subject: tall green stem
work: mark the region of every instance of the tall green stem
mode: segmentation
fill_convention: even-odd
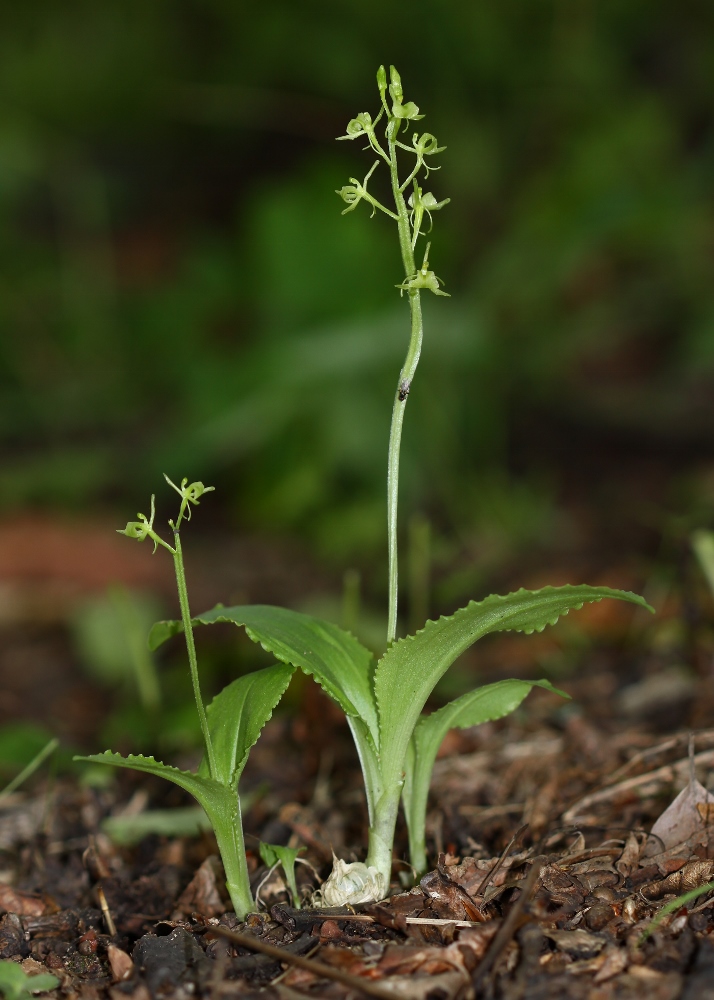
[[[411,333],[406,358],[401,370],[395,393],[389,442],[387,490],[388,516],[389,584],[388,644],[396,639],[398,591],[398,570],[397,527],[400,449],[403,421],[408,396],[420,356],[423,336],[423,324],[419,289],[408,289],[411,318]],[[412,237],[407,206],[400,185],[397,166],[396,142],[400,121],[392,118],[387,128],[387,136],[392,190],[398,217],[398,230],[401,254],[406,278],[412,277],[416,270],[412,245]]]
[[[369,832],[369,842],[367,858],[365,863],[369,867],[375,867],[382,877],[385,893],[389,886],[391,877],[393,846],[396,824],[400,801],[401,785],[398,784],[384,791],[375,810],[375,816]]]
[[[213,748],[199,682],[197,659],[191,619],[179,531],[174,528],[174,536],[175,546],[172,551],[174,563],[178,594],[188,656],[194,695],[205,745],[211,777],[215,778],[217,773]]]

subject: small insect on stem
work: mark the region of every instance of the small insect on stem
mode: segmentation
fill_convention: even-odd
[[[410,391],[411,384],[411,380],[407,379],[403,379],[400,383],[398,391],[398,397],[399,401],[405,401]]]

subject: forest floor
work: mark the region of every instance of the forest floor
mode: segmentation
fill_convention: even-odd
[[[703,578],[693,587],[674,572],[642,578],[641,566],[584,562],[551,567],[558,584],[566,577],[645,590],[659,616],[608,601],[570,616],[565,627],[530,637],[501,635],[485,642],[478,658],[479,681],[546,674],[573,697],[568,704],[539,689],[508,719],[448,735],[434,770],[427,824],[432,870],[412,884],[403,826],[398,827],[391,895],[381,904],[331,911],[309,905],[335,854],[350,861],[363,857],[366,820],[360,774],[344,721],[314,684],[302,682],[290,712],[276,713],[253,750],[245,776],[245,820],[252,884],[261,908],[240,925],[231,912],[212,835],[147,835],[132,844],[110,837],[107,820],[128,824],[151,810],[190,806],[179,789],[124,771],[104,786],[85,782],[75,771],[41,778],[0,801],[0,958],[20,963],[28,974],[52,973],[60,983],[48,996],[86,1000],[209,997],[376,997],[624,1000],[647,995],[649,1000],[714,999],[714,899],[708,891],[663,915],[660,908],[683,893],[714,882],[714,798],[706,789],[714,769],[713,637]],[[50,580],[39,602],[36,566],[30,584],[7,590],[17,611],[2,624],[0,722],[23,717],[57,725],[73,746],[95,751],[108,697],[75,670],[56,603],[69,584]],[[305,847],[298,873],[302,906],[296,909],[277,870],[269,874],[257,851],[258,840]],[[227,581],[249,599],[291,602],[291,567],[263,584]],[[164,586],[166,579],[147,561],[122,569],[126,581]],[[85,534],[80,578],[114,555],[94,552]],[[194,603],[210,606],[217,578]],[[0,576],[21,578],[18,566],[0,566]],[[534,570],[515,585],[543,583]],[[40,546],[46,556],[54,544],[47,534]],[[271,564],[255,552],[254,565]]]

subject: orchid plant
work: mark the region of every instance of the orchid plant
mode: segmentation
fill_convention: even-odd
[[[294,671],[293,667],[281,662],[238,678],[224,688],[206,708],[202,696],[187,590],[181,541],[182,523],[191,520],[192,505],[198,505],[200,498],[215,488],[183,479],[179,487],[165,477],[181,499],[178,517],[168,522],[174,545],[163,539],[154,528],[155,500],[152,494],[149,518],[140,513],[137,521],[131,522],[118,532],[139,541],[149,538],[154,544],[154,554],[159,546],[172,554],[194,696],[203,736],[204,757],[196,773],[179,769],[142,755],[122,756],[109,750],[101,754],[79,757],[74,759],[141,771],[161,777],[179,786],[192,795],[203,808],[213,828],[226,875],[226,884],[236,915],[242,919],[255,908],[250,888],[237,786],[251,749],[286,689]]]
[[[426,218],[431,230],[432,213],[449,204],[422,187],[434,167],[431,158],[444,150],[431,133],[413,133],[410,141],[403,141],[403,128],[423,118],[414,102],[405,102],[400,75],[390,66],[389,84],[384,66],[376,74],[381,108],[374,119],[365,111],[349,122],[343,140],[362,139],[377,158],[361,182],[355,178],[337,192],[352,213],[362,201],[396,222],[404,276],[396,286],[409,302],[411,328],[407,351],[395,390],[388,454],[387,501],[389,572],[387,651],[375,664],[373,653],[349,633],[335,625],[295,611],[264,605],[216,608],[192,618],[182,612],[182,620],[156,623],[149,638],[152,650],[181,630],[189,637],[192,627],[226,621],[236,624],[288,669],[298,668],[314,678],[345,713],[362,767],[369,818],[369,840],[366,861],[348,864],[338,859],[321,891],[321,901],[329,906],[382,899],[389,892],[395,828],[401,800],[409,832],[411,863],[418,873],[426,871],[425,822],[430,775],[440,745],[449,728],[475,725],[510,714],[535,686],[559,693],[547,680],[505,680],[473,690],[429,715],[421,715],[436,684],[460,654],[481,637],[500,630],[539,631],[582,604],[613,598],[650,608],[642,598],[630,592],[583,585],[517,591],[506,596],[491,595],[436,621],[429,621],[414,635],[397,640],[398,565],[397,560],[397,512],[400,444],[405,411],[420,356],[423,337],[422,290],[443,297],[442,282],[430,267],[428,242],[419,268],[414,253]],[[385,206],[369,190],[369,183],[381,161],[388,166],[393,206]],[[414,157],[405,174],[400,171],[400,156]]]

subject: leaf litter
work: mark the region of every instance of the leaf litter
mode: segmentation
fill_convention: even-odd
[[[572,719],[559,734],[537,719],[528,728],[510,718],[481,735],[466,729],[451,747],[459,750],[437,761],[429,826],[439,851],[436,865],[415,887],[399,890],[396,865],[391,897],[379,904],[336,909],[295,908],[282,878],[271,878],[260,895],[266,908],[239,924],[230,910],[212,838],[153,836],[134,846],[115,845],[102,829],[102,819],[125,808],[125,792],[79,788],[65,778],[48,797],[19,796],[4,810],[26,812],[42,800],[49,823],[30,829],[6,849],[0,895],[0,959],[18,963],[28,975],[53,975],[60,981],[49,996],[111,1000],[196,996],[317,997],[384,996],[453,1000],[478,996],[520,1000],[539,996],[609,1000],[647,995],[652,1000],[692,999],[714,966],[714,903],[708,890],[665,915],[644,941],[643,935],[662,907],[714,880],[714,798],[702,783],[714,743],[714,729],[643,742],[639,731],[609,738],[592,723]],[[328,817],[338,807],[350,814],[349,782],[333,782],[332,794],[288,806],[258,800],[255,819],[293,845],[307,843],[306,864],[298,873],[305,904],[328,870]],[[281,740],[274,739],[263,753],[262,767],[275,769]],[[266,876],[256,848],[251,854],[254,884]],[[349,822],[336,846],[344,854],[352,835]],[[101,905],[102,896],[114,922],[113,934]]]

